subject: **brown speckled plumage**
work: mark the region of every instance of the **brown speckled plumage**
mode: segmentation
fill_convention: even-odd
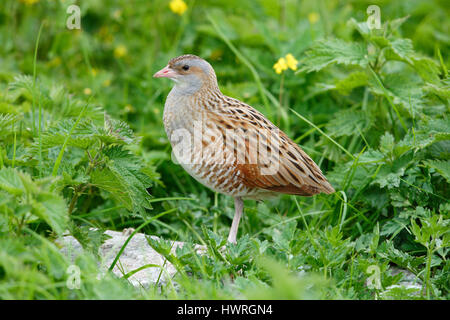
[[[320,169],[308,155],[295,143],[258,111],[250,106],[236,99],[223,95],[219,89],[214,71],[207,61],[193,55],[184,55],[170,60],[167,68],[171,72],[170,76],[160,75],[173,79],[176,83],[166,100],[164,112],[164,127],[173,147],[179,142],[181,136],[195,136],[196,132],[202,131],[201,138],[194,142],[191,160],[180,164],[197,180],[215,191],[235,197],[236,201],[236,216],[243,198],[260,199],[280,193],[309,196],[322,192],[333,193],[334,189],[325,178]],[[232,223],[236,233],[240,216]],[[236,235],[230,231],[229,241],[234,242]],[[274,167],[275,171],[265,174],[264,169]],[[180,136],[179,132],[185,132]]]

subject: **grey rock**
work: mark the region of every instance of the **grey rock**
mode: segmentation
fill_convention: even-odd
[[[394,276],[398,274],[403,274],[402,280],[397,284],[396,285],[392,285],[386,288],[386,293],[390,291],[392,289],[402,287],[405,289],[409,289],[416,292],[415,293],[417,296],[422,289],[423,289],[423,285],[421,280],[409,270],[406,270],[395,267],[391,267],[390,271],[392,276]]]
[[[138,233],[133,236],[121,255],[114,268],[113,273],[120,277],[134,270],[147,265],[154,265],[145,268],[135,273],[128,278],[131,284],[137,287],[141,286],[147,288],[151,285],[165,283],[171,280],[176,273],[175,267],[149,245],[144,234]],[[129,236],[134,230],[130,228],[120,232],[108,230],[104,233],[111,237],[102,244],[98,252],[101,259],[99,276],[106,271],[113,261],[123,245]],[[56,241],[62,247],[61,251],[65,254],[71,257],[72,260],[84,250],[79,242],[72,236],[65,236]],[[173,244],[172,251],[183,245],[183,242],[175,242]],[[199,246],[195,249],[201,251],[203,247]],[[152,239],[159,239],[155,236],[151,236]]]

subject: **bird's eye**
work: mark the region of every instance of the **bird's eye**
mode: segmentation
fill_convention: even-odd
[[[189,70],[189,65],[185,65],[181,68],[186,71]]]

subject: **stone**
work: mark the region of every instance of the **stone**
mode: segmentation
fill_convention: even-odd
[[[161,267],[151,266],[143,269],[131,275],[128,279],[133,286],[147,288],[158,283],[165,283],[173,277],[177,272],[174,266],[148,244],[146,237],[150,237],[141,233],[136,233],[131,239],[125,248],[113,269],[113,273],[120,277],[145,265],[156,265]],[[104,233],[108,235],[112,238],[106,240],[99,248],[99,255],[102,260],[100,264],[100,275],[108,269],[125,242],[135,229],[125,229],[121,232],[108,230]],[[61,251],[65,254],[70,255],[72,260],[83,251],[81,244],[72,236],[65,236],[56,241],[62,247]],[[183,242],[179,242],[175,241],[173,245],[172,250],[183,245]],[[149,236],[155,240],[160,238],[154,236]],[[202,250],[201,245],[195,249]]]

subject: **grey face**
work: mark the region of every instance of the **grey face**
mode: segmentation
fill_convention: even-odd
[[[185,94],[191,94],[197,92],[201,88],[209,81],[211,81],[211,77],[215,78],[213,69],[210,64],[206,61],[202,59],[196,58],[185,58],[187,59],[182,59],[172,64],[171,67],[178,74],[172,78],[176,83],[175,87],[181,92]]]

